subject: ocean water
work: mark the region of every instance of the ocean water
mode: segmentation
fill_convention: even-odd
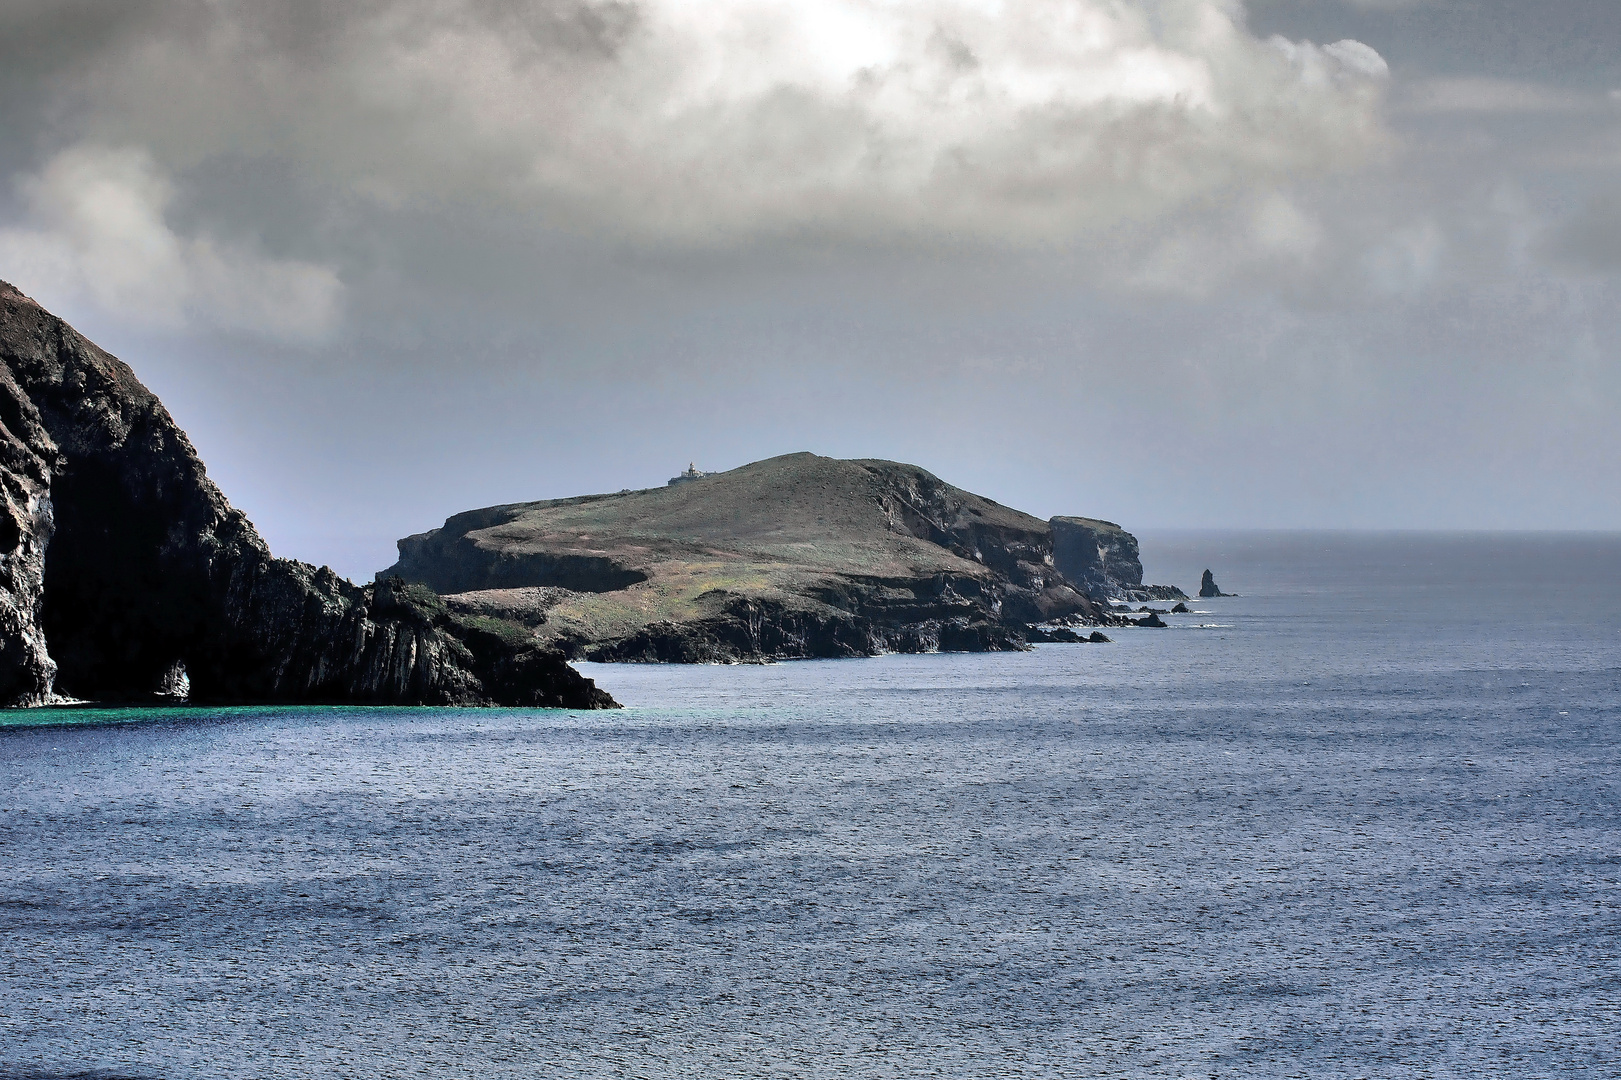
[[[593,667],[590,672],[630,707],[618,712],[266,709],[40,713],[4,717],[0,731],[0,1077],[1534,1077],[1621,1074],[1621,536],[1177,535],[1144,538],[1150,579],[1194,586],[1205,565],[1238,597],[1196,603],[1167,630],[1122,629],[1112,645],[1051,645],[1020,655],[903,657],[729,668]]]

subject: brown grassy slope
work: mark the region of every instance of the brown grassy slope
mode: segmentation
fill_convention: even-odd
[[[888,462],[840,460],[800,452],[763,461],[681,485],[627,493],[522,504],[510,521],[472,533],[478,546],[505,550],[601,553],[628,567],[646,568],[671,558],[752,556],[751,560],[884,575],[930,573],[945,569],[976,574],[980,566],[914,534],[906,518],[926,503],[926,489],[944,485],[923,470]],[[1046,532],[1047,523],[967,492],[960,492],[948,524],[965,520],[1018,531]]]

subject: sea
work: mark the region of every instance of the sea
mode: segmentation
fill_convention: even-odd
[[[1165,629],[1111,629],[1112,644],[1048,644],[1022,654],[904,656],[730,667],[584,666],[627,707],[609,712],[344,708],[37,710],[0,718],[0,1078],[996,1077],[1621,1077],[1621,535],[1178,533],[1143,537],[1149,579],[1194,587],[1206,566],[1233,596],[1196,602]]]

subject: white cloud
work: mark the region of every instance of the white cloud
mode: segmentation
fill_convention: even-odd
[[[275,154],[345,190],[401,208],[416,203],[494,205],[538,219],[659,243],[730,244],[787,235],[1041,242],[1166,213],[1212,192],[1356,166],[1383,148],[1384,61],[1367,45],[1257,41],[1232,0],[649,0],[636,4],[493,4],[477,0],[395,0],[351,8],[341,24],[321,27],[318,45],[291,47],[250,4],[220,0],[212,26],[183,37],[154,36],[96,74],[103,138],[134,138],[181,164],[224,153]]]
[[[173,186],[144,151],[85,144],[57,153],[40,172],[19,178],[18,187],[30,214],[28,221],[0,230],[0,272],[47,305],[70,309],[85,303],[138,324],[173,329],[199,324],[291,340],[314,340],[329,333],[339,318],[342,286],[332,269],[306,262],[272,259],[202,234],[188,237],[177,234],[164,219],[174,195]]]

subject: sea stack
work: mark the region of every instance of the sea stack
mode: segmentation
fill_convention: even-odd
[[[1211,570],[1207,568],[1203,573],[1199,594],[1199,598],[1213,598],[1231,595],[1221,591],[1215,581]]]

